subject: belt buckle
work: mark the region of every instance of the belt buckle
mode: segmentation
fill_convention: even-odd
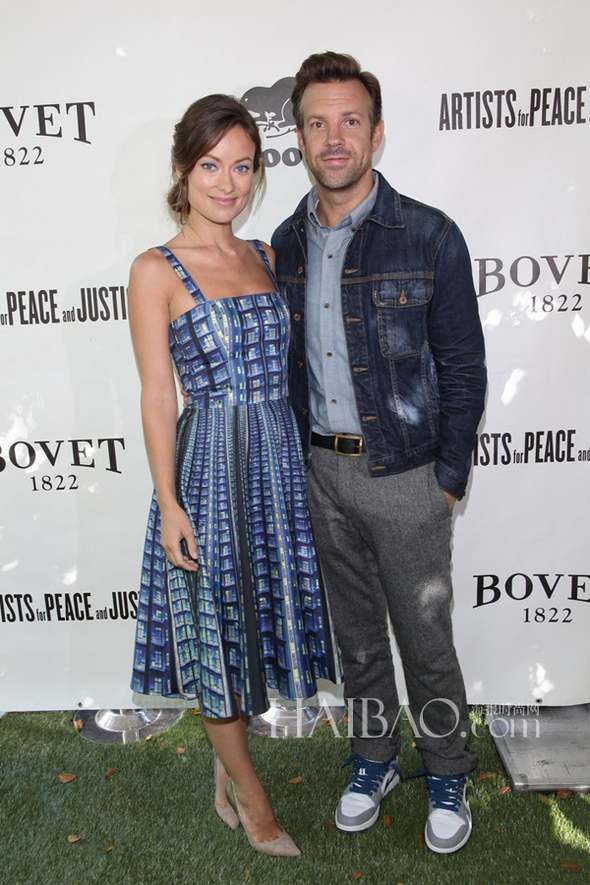
[[[337,433],[335,436],[335,442],[334,451],[339,455],[351,457],[359,457],[363,454],[364,444],[363,437],[358,435],[345,433]],[[353,453],[340,451],[338,447],[338,443],[340,439],[351,439],[359,442],[359,451]]]

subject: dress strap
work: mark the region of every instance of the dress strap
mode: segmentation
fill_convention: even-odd
[[[190,294],[192,294],[196,302],[200,303],[206,300],[200,289],[190,274],[172,251],[167,247],[163,245],[157,247],[158,251],[165,257]]]
[[[266,252],[260,240],[254,239],[250,241],[252,242],[256,250],[261,257],[267,272],[276,290],[278,291],[278,282]]]

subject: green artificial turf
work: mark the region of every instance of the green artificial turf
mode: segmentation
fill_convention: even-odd
[[[380,821],[369,831],[352,837],[338,832],[333,825],[334,806],[350,771],[339,767],[349,751],[346,739],[335,737],[330,727],[318,727],[313,738],[284,741],[253,737],[250,745],[259,773],[271,796],[278,818],[302,849],[302,858],[270,858],[253,852],[241,829],[229,831],[212,811],[212,760],[199,717],[188,711],[176,726],[151,740],[126,746],[89,743],[76,733],[68,713],[9,714],[0,720],[0,815],[1,829],[0,880],[7,885],[188,885],[192,883],[261,883],[265,885],[359,882],[363,885],[417,885],[590,882],[590,795],[576,795],[563,799],[532,794],[517,796],[500,789],[508,783],[480,714],[471,714],[477,734],[472,743],[479,753],[478,781],[469,789],[475,829],[468,845],[454,856],[436,856],[423,846],[422,837],[426,806],[425,784],[419,779],[403,783],[384,800]],[[408,774],[421,764],[405,721],[402,769]],[[77,780],[62,785],[57,777],[62,771],[76,774]],[[78,844],[68,844],[69,834],[81,836]]]

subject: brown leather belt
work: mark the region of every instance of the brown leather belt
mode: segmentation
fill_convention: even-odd
[[[343,433],[337,434],[333,436],[323,436],[313,432],[311,434],[311,444],[320,447],[332,450],[341,455],[358,456],[363,455],[366,451],[363,437],[358,435]]]

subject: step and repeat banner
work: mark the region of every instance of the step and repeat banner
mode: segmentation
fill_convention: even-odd
[[[130,707],[129,683],[141,556],[152,486],[141,433],[138,380],[127,323],[128,266],[136,254],[169,238],[175,230],[165,206],[172,127],[193,99],[214,91],[243,96],[263,135],[268,188],[262,204],[238,225],[240,235],[267,239],[311,185],[296,144],[289,98],[294,74],[306,55],[329,48],[353,54],[382,81],[387,139],[375,163],[398,190],[445,210],[459,224],[468,242],[487,344],[489,385],[486,411],[479,430],[469,491],[454,515],[455,638],[471,703],[564,705],[589,701],[588,644],[590,605],[587,512],[590,471],[590,399],[587,392],[590,345],[590,139],[590,83],[587,56],[590,10],[583,3],[492,4],[378,1],[362,10],[356,2],[281,5],[262,0],[253,12],[232,0],[215,8],[187,0],[175,3],[44,3],[34,0],[4,13],[0,62],[0,230],[0,710]]]

